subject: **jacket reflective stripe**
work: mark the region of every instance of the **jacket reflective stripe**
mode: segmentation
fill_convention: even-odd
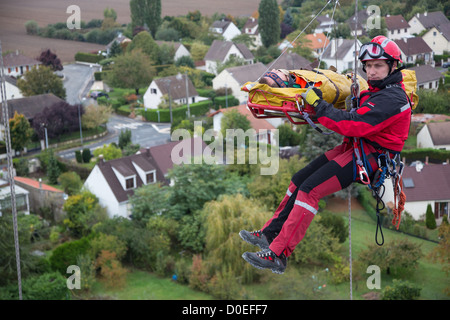
[[[298,205],[306,209],[315,215],[316,215],[318,211],[313,207],[306,203],[298,200],[296,200],[295,203],[295,205]]]
[[[291,190],[287,189],[286,194],[289,196],[287,197],[291,197],[292,193],[292,192],[289,191]]]
[[[404,105],[400,110],[400,112],[403,112],[409,109],[410,108],[410,104],[408,103]]]

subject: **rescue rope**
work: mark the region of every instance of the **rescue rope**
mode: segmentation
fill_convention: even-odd
[[[22,301],[22,283],[21,278],[20,255],[19,239],[18,235],[17,214],[16,206],[15,189],[15,183],[13,175],[13,168],[12,155],[9,122],[9,114],[7,102],[4,67],[3,60],[1,41],[0,42],[0,87],[2,106],[2,113],[5,131],[5,139],[7,151],[7,162],[8,178],[10,186],[11,198],[11,205],[13,222],[15,250],[18,282],[19,298]]]
[[[293,46],[294,43],[317,18],[322,12],[331,2],[333,0],[328,0],[328,1],[325,5],[312,19],[304,28],[294,39],[290,44]],[[286,46],[286,47],[281,53],[264,72],[257,80],[257,81],[266,73],[270,70],[271,70],[273,65],[284,55],[289,48],[289,46]],[[337,0],[336,0],[337,2],[339,1]]]

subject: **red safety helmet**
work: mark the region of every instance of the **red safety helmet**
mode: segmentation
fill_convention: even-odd
[[[373,38],[372,41],[361,46],[359,56],[359,60],[363,62],[370,60],[378,60],[380,59],[385,60],[395,60],[403,63],[401,57],[401,53],[400,49],[397,44],[393,41],[384,36],[380,35]]]

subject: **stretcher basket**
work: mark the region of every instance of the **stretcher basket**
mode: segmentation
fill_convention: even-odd
[[[290,73],[295,73],[297,79],[306,87],[296,88],[276,88],[256,82],[247,82],[241,88],[242,91],[248,92],[248,97],[247,106],[255,118],[286,118],[293,124],[309,124],[318,122],[313,107],[305,103],[301,94],[307,91],[309,86],[316,86],[322,91],[324,100],[332,104],[339,109],[346,109],[346,99],[350,94],[350,88],[352,84],[351,75],[343,75],[330,70],[294,70]],[[366,81],[358,76],[360,90],[364,90],[368,88]]]

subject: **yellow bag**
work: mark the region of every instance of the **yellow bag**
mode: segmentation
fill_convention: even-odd
[[[405,91],[412,104],[412,109],[416,108],[419,102],[419,97],[417,94],[417,82],[416,75],[414,70],[402,69],[404,70],[401,70],[403,77],[403,82],[405,89]]]

